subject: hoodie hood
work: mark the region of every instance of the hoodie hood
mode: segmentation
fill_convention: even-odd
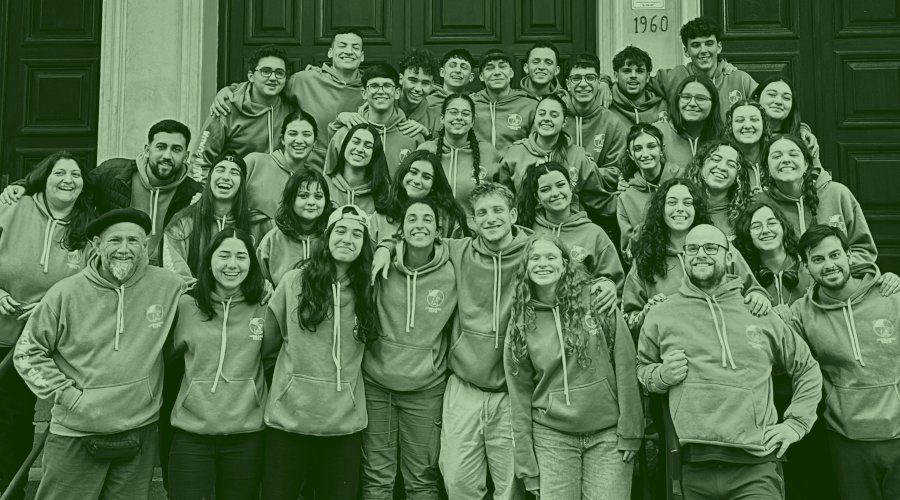
[[[738,69],[719,55],[716,68],[711,78],[714,84],[718,87],[724,82],[724,75],[729,74]],[[696,67],[692,61],[684,66],[690,75],[702,75],[706,76],[706,72]]]
[[[544,210],[536,212],[535,221],[536,226],[543,228],[549,229],[555,236],[560,237],[563,230],[573,230],[587,225],[592,224],[585,211],[570,213],[569,217],[561,223],[557,224],[551,222],[547,219]]]
[[[561,95],[564,91],[559,84],[556,77],[552,78],[547,91],[543,93],[538,93],[536,89],[534,89],[533,83],[527,74],[519,80],[520,89],[527,93],[529,95],[539,100],[546,95],[555,93]]]
[[[603,112],[604,108],[599,93],[594,98],[589,104],[585,112],[580,114],[575,112],[576,107],[574,98],[571,92],[565,91],[562,96],[567,108],[568,112],[570,118],[576,118],[586,120],[591,120]]]
[[[336,69],[330,64],[324,63],[319,67],[315,67],[311,66],[307,67],[306,71],[316,71],[322,79],[326,80],[338,86],[361,87],[361,72],[357,69],[350,81],[345,82],[339,75]]]
[[[658,189],[660,184],[669,179],[677,177],[681,175],[683,170],[680,166],[670,162],[668,162],[662,167],[658,184],[652,183],[645,179],[641,173],[635,173],[629,180],[629,186],[642,193],[655,193]]]
[[[385,123],[381,124],[375,123],[370,120],[370,113],[371,111],[368,103],[365,103],[358,108],[358,113],[366,119],[368,123],[380,131],[382,142],[386,144],[386,137],[389,132],[393,132],[398,128],[399,124],[403,122],[407,119],[405,114],[398,106],[394,106],[393,111]]]
[[[640,123],[646,120],[641,120],[641,114],[648,112],[665,105],[665,101],[663,97],[655,92],[648,83],[643,94],[645,100],[640,104],[636,104],[623,93],[620,90],[614,83],[612,91],[612,102],[610,108],[614,108],[622,114],[633,117],[635,123]],[[651,122],[661,119],[659,115],[652,117]]]
[[[348,204],[355,204],[355,197],[370,195],[372,191],[371,183],[367,183],[357,187],[351,187],[345,179],[342,173],[336,173],[329,177],[331,180],[334,187],[347,196],[348,200]]]
[[[823,310],[836,310],[847,307],[848,303],[852,305],[860,303],[867,294],[871,288],[877,285],[876,280],[880,275],[879,269],[876,265],[869,263],[863,263],[853,266],[851,271],[853,275],[861,278],[861,283],[857,290],[844,302],[840,302],[823,295],[822,287],[814,281],[808,290],[805,299],[812,305]]]
[[[542,158],[547,161],[552,161],[552,152],[542,149],[537,143],[537,132],[532,131],[528,137],[515,142],[514,144],[519,144],[523,146],[529,154],[538,158]],[[566,137],[568,144],[573,144],[572,139],[565,131],[561,131],[559,135]]]
[[[527,92],[523,90],[510,88],[508,93],[496,100],[491,100],[486,90],[483,89],[470,95],[474,102],[478,103],[487,104],[493,103],[498,106],[511,103],[523,97],[529,98],[531,102],[535,102],[533,97]]]

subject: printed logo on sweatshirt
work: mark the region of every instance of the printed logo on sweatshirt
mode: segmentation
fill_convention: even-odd
[[[573,166],[568,168],[571,185],[571,191],[575,191],[578,184],[579,178],[579,171],[577,167]]]
[[[765,336],[762,329],[757,325],[750,325],[746,328],[745,333],[748,339],[748,344],[752,347],[758,349],[765,349]]]
[[[739,90],[732,90],[729,94],[729,100],[730,104],[734,104],[743,98],[743,93]]]
[[[66,268],[73,270],[79,270],[83,267],[81,266],[82,256],[82,250],[74,250],[67,253]]]
[[[400,150],[398,158],[398,163],[403,161],[405,158],[410,152],[409,148],[404,148]]]
[[[583,327],[587,330],[589,334],[596,336],[599,332],[597,323],[592,314],[588,313],[583,319]]]
[[[444,292],[438,289],[433,289],[428,292],[426,299],[426,311],[432,313],[437,313],[441,311],[441,307],[445,299],[445,295]]]
[[[605,133],[595,134],[593,141],[593,148],[596,153],[601,153],[603,149],[605,142]]]
[[[841,214],[835,214],[830,217],[828,223],[829,226],[839,229],[846,234],[846,227],[844,219]]]
[[[669,121],[669,119],[667,111],[663,110],[658,113],[658,120],[661,121]]]
[[[150,327],[154,329],[159,328],[162,326],[163,315],[164,311],[162,306],[159,304],[155,304],[148,307],[146,313],[146,317]]]
[[[513,113],[508,116],[507,125],[510,130],[518,130],[522,127],[523,120],[522,116],[516,113]]]
[[[897,339],[896,330],[892,322],[888,319],[883,318],[873,321],[873,330],[877,338],[877,341],[883,344],[893,344]]]
[[[255,317],[249,319],[249,336],[250,340],[257,341],[263,341],[264,322],[264,318],[259,317]]]
[[[588,254],[587,250],[581,246],[575,245],[570,249],[570,254],[573,259],[578,262],[583,262],[587,258]]]

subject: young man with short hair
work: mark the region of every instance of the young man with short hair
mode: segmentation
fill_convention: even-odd
[[[449,95],[455,93],[466,94],[468,85],[473,81],[474,77],[473,71],[475,66],[475,61],[469,50],[459,48],[448,51],[442,58],[440,64],[440,75],[443,81],[442,87],[435,87],[428,97],[429,107],[439,114],[445,98]]]
[[[502,156],[511,143],[528,136],[537,104],[537,100],[524,91],[510,88],[513,72],[511,59],[502,50],[492,49],[483,56],[480,62],[480,79],[485,85],[484,89],[475,93],[471,96],[475,104],[475,113],[474,130],[479,140],[491,143]]]
[[[531,46],[527,52],[523,68],[524,75],[519,82],[520,88],[538,101],[544,96],[551,93],[563,94],[557,78],[560,72],[560,53],[556,45],[548,41],[538,41]]]
[[[428,97],[432,93],[437,72],[437,64],[431,52],[423,49],[414,49],[401,60],[399,65],[400,97],[398,103],[401,110],[405,113],[408,120],[416,122],[422,126],[418,131],[428,138],[440,127],[440,110],[434,110],[429,105]]]
[[[608,108],[629,127],[638,123],[653,123],[657,121],[667,119],[667,103],[664,96],[656,93],[648,84],[653,67],[651,58],[648,53],[637,47],[630,45],[615,55],[612,62],[616,84],[612,90],[612,102]]]

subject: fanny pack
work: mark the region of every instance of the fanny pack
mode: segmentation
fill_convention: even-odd
[[[81,438],[85,449],[96,459],[115,462],[127,460],[136,456],[141,450],[140,428],[113,434],[85,436]]]

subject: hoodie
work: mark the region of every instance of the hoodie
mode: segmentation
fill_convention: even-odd
[[[62,279],[77,273],[84,267],[89,248],[70,251],[63,247],[67,232],[69,220],[63,219],[54,219],[46,208],[43,194],[24,195],[15,205],[0,205],[0,298],[10,296],[23,306],[37,303],[50,287]],[[0,347],[14,346],[25,325],[25,321],[16,319],[18,315],[0,314]]]
[[[718,91],[720,103],[720,119],[724,122],[726,113],[732,104],[742,99],[749,98],[758,83],[748,74],[732,65],[720,56],[715,70],[711,78]],[[705,71],[698,70],[691,61],[686,65],[682,65],[669,69],[659,69],[651,79],[650,83],[656,92],[666,96],[667,102],[672,102],[675,92],[682,81],[689,76],[700,74],[706,75]]]
[[[519,88],[531,97],[539,101],[546,95],[551,94],[555,94],[561,97],[565,97],[565,89],[560,86],[556,78],[551,79],[547,90],[539,93],[534,87],[533,83],[528,75],[524,75],[519,82]]]
[[[491,143],[502,156],[510,145],[519,140],[528,137],[533,121],[538,101],[524,91],[510,88],[507,94],[495,101],[491,100],[486,91],[482,90],[470,95],[475,103],[474,129],[479,141]]]
[[[512,355],[512,345],[508,340],[504,352],[504,365],[510,398],[516,476],[524,480],[527,489],[534,490],[538,487],[540,473],[533,442],[533,427],[535,422],[565,434],[593,433],[612,428],[616,429],[618,450],[638,451],[643,437],[643,414],[636,374],[634,345],[618,310],[598,321],[591,309],[589,286],[585,286],[581,295],[588,317],[583,319],[587,331],[580,332],[588,342],[584,348],[591,358],[591,364],[585,368],[579,365],[577,352],[564,347],[563,314],[558,307],[531,300],[535,315],[533,326],[525,332],[527,356],[516,364]]]
[[[325,175],[332,203],[336,208],[348,204],[354,204],[370,215],[375,214],[375,207],[373,195],[371,188],[371,182],[355,188],[349,186],[342,173],[336,173],[333,175]]]
[[[679,134],[668,120],[653,122],[653,126],[660,130],[663,136],[667,160],[678,165],[689,165],[695,154],[703,143],[699,142],[699,138],[691,138],[690,136]]]
[[[550,233],[558,237],[568,247],[571,257],[575,260],[583,263],[588,272],[595,277],[605,277],[613,281],[616,285],[619,296],[621,296],[625,277],[621,262],[614,246],[605,231],[597,225],[590,221],[585,212],[579,212],[571,213],[568,219],[559,224],[551,223],[546,217],[542,209],[536,214],[535,223],[532,228],[535,234]]]
[[[428,128],[429,132],[428,137],[433,137],[441,127],[440,112],[440,108],[436,109],[429,106],[429,102],[426,96],[411,112],[406,115],[407,119],[415,121]]]
[[[253,152],[270,153],[281,147],[281,127],[286,116],[292,112],[293,108],[287,100],[279,95],[270,106],[252,100],[251,95],[253,88],[250,82],[243,82],[233,90],[233,97],[228,103],[229,113],[221,116],[209,115],[201,130],[201,135],[205,140],[201,158],[195,167],[200,167],[202,180],[206,180],[213,163],[222,152],[233,149],[241,158]]]
[[[149,167],[149,160],[143,151],[136,159],[137,169],[134,173],[131,185],[132,190],[131,203],[130,207],[143,211],[149,215],[152,225],[148,240],[150,263],[156,265],[159,260],[158,251],[165,227],[169,205],[173,198],[179,185],[188,178],[188,168],[182,168],[165,184],[154,185],[150,178],[155,179]]]
[[[770,270],[763,265],[756,271],[755,276],[771,298],[773,306],[781,305],[790,306],[805,295],[812,281],[806,266],[797,261],[795,257],[788,255],[780,270]],[[870,264],[864,264],[865,268]]]
[[[464,209],[468,216],[473,216],[473,210],[469,201],[469,196],[476,185],[482,181],[491,181],[499,171],[500,156],[496,149],[488,142],[478,141],[478,147],[480,172],[477,181],[475,178],[473,149],[467,144],[459,148],[454,148],[445,142],[440,155],[443,168],[455,198]],[[428,141],[419,146],[419,149],[424,149],[436,154],[437,145],[436,141]]]
[[[407,119],[403,111],[396,106],[385,124],[380,124],[369,121],[370,112],[368,104],[364,104],[356,111],[371,125],[379,131],[390,176],[393,178],[401,162],[409,152],[416,150],[419,145],[425,141],[425,137],[419,134],[412,136],[407,135],[400,131],[399,125]],[[325,172],[332,172],[339,157],[342,144],[350,128],[335,120],[327,126],[330,139],[325,159]]]
[[[169,271],[148,265],[145,259],[139,260],[131,277],[118,287],[100,275],[100,256],[96,253],[81,272],[60,281],[49,290],[34,310],[16,346],[14,363],[24,381],[39,398],[52,400],[50,433],[73,437],[120,432],[137,428],[157,421],[160,409],[163,374],[163,347],[176,315],[177,303],[185,288],[184,281]]]
[[[875,282],[879,275],[877,268],[870,264],[861,284],[846,302],[839,302],[823,294],[819,285],[814,284],[803,298],[792,305],[793,325],[804,337],[820,363],[824,378],[825,408],[824,417],[828,428],[849,439],[863,441],[895,440],[900,438],[900,399],[897,392],[900,385],[900,340],[897,335],[900,322],[900,295],[882,296]]]
[[[276,287],[286,273],[295,268],[302,261],[310,258],[317,244],[322,239],[322,233],[316,233],[303,236],[298,242],[282,232],[278,227],[273,227],[261,240],[257,247],[257,255],[263,276]]]
[[[591,214],[614,215],[616,205],[615,196],[619,170],[615,169],[615,179],[601,176],[596,167],[586,155],[584,149],[574,144],[569,136],[565,165],[569,172],[572,186],[572,211],[586,210]],[[521,189],[521,184],[528,170],[532,167],[553,160],[560,161],[558,156],[541,148],[536,142],[537,133],[533,132],[528,138],[517,141],[508,149],[501,162],[498,181],[507,185],[516,193]]]
[[[363,103],[361,76],[359,70],[350,81],[344,82],[333,67],[327,63],[319,67],[308,65],[306,69],[293,74],[285,86],[284,93],[295,102],[295,104],[313,116],[317,123],[318,131],[316,143],[306,162],[319,168],[324,164],[329,137],[326,126],[334,121],[339,113],[356,111]]]
[[[303,168],[311,168],[321,172],[323,171],[309,162],[309,158],[298,168],[289,168],[283,150],[278,149],[270,154],[257,152],[251,153],[244,158],[247,166],[246,194],[248,208],[259,210],[270,218],[275,219],[281,199],[281,195],[285,185],[292,174]]]
[[[793,392],[791,403],[785,411],[783,423],[802,438],[811,428],[816,418],[816,407],[821,398],[822,374],[806,343],[786,325],[778,314],[754,317],[744,304],[741,292],[744,286],[739,277],[728,276],[709,295],[685,279],[676,293],[649,311],[641,331],[637,351],[637,371],[640,382],[648,391],[669,394],[668,403],[675,429],[681,445],[692,444],[743,450],[756,457],[766,457],[772,452],[765,447],[765,431],[778,423],[778,416],[771,397],[773,372],[784,371],[791,377]],[[661,376],[662,358],[675,349],[685,350],[689,366],[686,378],[676,385],[669,385]]]
[[[620,159],[625,153],[628,128],[607,109],[603,107],[598,95],[591,103],[589,108],[582,114],[576,113],[571,94],[563,93],[567,105],[568,113],[564,130],[572,138],[575,145],[583,147],[590,159],[601,169],[612,168],[618,182],[618,166]]]
[[[379,282],[377,293],[377,304],[382,336],[370,346],[364,358],[363,366],[365,381],[392,391],[419,391],[435,387],[447,380],[447,352],[449,344],[448,326],[457,306],[457,281],[454,266],[450,262],[450,251],[446,244],[436,240],[432,259],[419,269],[409,269],[403,262],[405,243],[399,242],[388,278]]]
[[[513,225],[513,241],[499,253],[489,249],[481,237],[447,240],[451,261],[455,269],[459,301],[452,328],[449,355],[449,365],[454,374],[463,380],[485,391],[494,392],[506,392],[506,385],[502,362],[503,348],[519,271],[525,255],[525,246],[532,234],[531,230]]]
[[[263,408],[267,393],[261,358],[264,345],[266,306],[248,304],[241,294],[226,298],[213,294],[211,298],[216,316],[207,321],[193,297],[183,295],[178,305],[178,318],[172,334],[174,351],[183,357],[185,372],[171,415],[172,426],[188,432],[205,435],[223,435],[253,432],[263,430]]]
[[[280,340],[280,349],[264,358],[264,366],[269,371],[274,364],[274,373],[265,412],[266,425],[283,431],[314,436],[334,436],[352,434],[363,430],[368,424],[361,368],[365,345],[355,338],[356,323],[355,298],[348,279],[330,284],[332,311],[310,332],[299,325],[297,313],[298,301],[303,270],[296,269],[287,272],[269,302],[265,334]],[[267,347],[266,353],[273,352]]]
[[[659,186],[648,181],[639,173],[635,173],[629,181],[629,187],[617,197],[617,215],[619,226],[621,232],[620,243],[623,254],[630,261],[633,257],[632,247],[637,237],[637,232],[645,219],[646,211],[653,194],[657,191]],[[662,168],[658,182],[662,183],[669,179],[682,176],[684,171],[679,165],[668,161]]]
[[[441,113],[441,109],[446,98],[450,93],[441,86],[435,85],[431,93],[426,98],[429,108],[439,116]]]
[[[707,198],[707,205],[708,213],[711,223],[725,234],[731,242],[734,240],[734,227],[729,219],[730,201],[727,197],[714,203]]]
[[[636,104],[618,89],[618,85],[613,85],[612,92],[612,101],[609,110],[622,121],[625,126],[629,128],[638,123],[653,123],[659,121],[664,121],[668,119],[667,107],[667,102],[665,98],[656,92],[648,85],[644,91],[644,102],[640,104]]]

